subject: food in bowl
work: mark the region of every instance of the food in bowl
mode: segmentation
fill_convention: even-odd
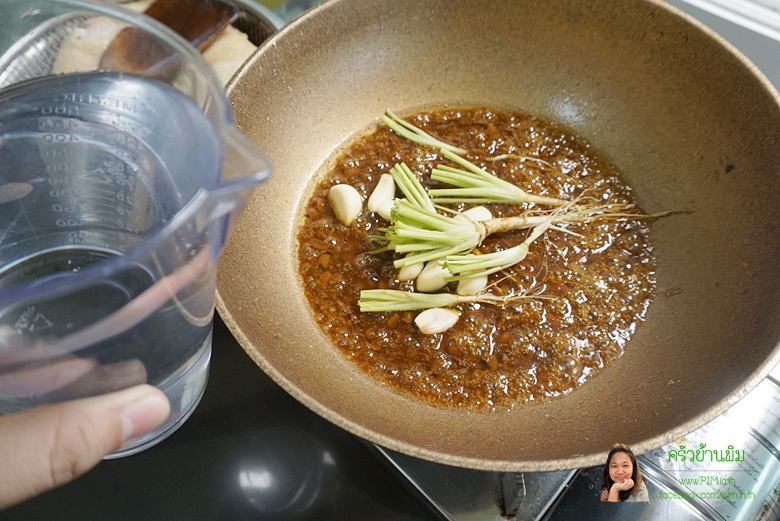
[[[76,26],[66,33],[52,68],[53,74],[88,71],[98,68],[101,58],[109,45],[126,26],[116,20],[102,17],[96,17]],[[223,84],[228,82],[232,76],[257,48],[250,40],[247,34],[231,25],[227,25],[202,53],[207,62],[211,65],[218,78]],[[130,2],[124,2],[121,6],[142,14],[153,4],[154,0],[135,0]]]
[[[508,108],[458,107],[423,110],[401,120],[377,127],[338,152],[308,201],[298,237],[299,269],[307,298],[318,324],[348,359],[374,378],[404,394],[436,406],[482,411],[514,408],[544,401],[572,392],[621,355],[653,298],[655,260],[649,238],[649,225],[617,169],[577,135],[556,123]],[[475,247],[465,248],[468,261],[487,259],[526,244],[528,250],[509,265],[447,273],[447,264],[455,264],[454,255],[420,257],[420,240],[412,241],[407,250],[391,248],[402,219],[395,190],[391,190],[394,210],[375,204],[345,222],[332,198],[333,187],[352,186],[363,202],[386,190],[387,173],[397,174],[397,165],[404,165],[411,183],[419,182],[426,195],[433,195],[435,219],[508,221],[534,214],[534,226],[491,233]],[[488,196],[476,189],[454,190],[430,176],[440,170],[458,172],[463,165],[502,180],[502,188],[521,187],[526,197],[512,202],[503,194]],[[368,305],[372,295],[415,299],[415,305]],[[426,272],[440,272],[440,284],[431,284]],[[433,307],[440,315],[425,317],[418,311]],[[420,144],[413,135],[436,139],[432,144]],[[441,294],[453,304],[441,310]],[[439,149],[439,144],[449,145],[458,154]],[[416,199],[401,188],[407,203]],[[412,139],[398,135],[412,128]]]

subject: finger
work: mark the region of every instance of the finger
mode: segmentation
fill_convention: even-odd
[[[46,394],[66,386],[76,381],[94,369],[97,364],[95,360],[84,358],[68,358],[32,368],[0,374],[0,398],[10,399]],[[6,360],[0,360],[0,365]]]
[[[95,366],[91,371],[69,385],[47,395],[47,399],[55,401],[71,400],[128,388],[132,386],[147,382],[147,372],[145,367],[137,358],[114,363]]]
[[[163,392],[149,385],[141,385],[117,392],[53,405],[43,406],[32,410],[0,417],[0,510],[70,481],[92,468],[106,455],[117,450],[125,441],[139,436],[157,427],[167,419],[171,407]]]

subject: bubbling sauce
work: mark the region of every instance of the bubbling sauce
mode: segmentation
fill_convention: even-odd
[[[471,303],[457,306],[461,318],[450,330],[429,336],[420,332],[412,321],[418,312],[361,313],[357,305],[361,290],[379,288],[414,290],[414,281],[397,281],[393,252],[372,253],[380,244],[370,237],[379,235],[389,223],[366,209],[349,227],[338,222],[327,200],[329,188],[342,182],[354,186],[366,201],[381,177],[397,163],[406,162],[426,188],[441,186],[428,177],[435,164],[452,164],[431,148],[410,142],[383,126],[355,141],[340,153],[309,199],[299,237],[299,269],[307,298],[318,323],[344,355],[371,376],[402,393],[435,406],[481,411],[510,409],[541,402],[569,393],[622,354],[626,344],[644,315],[653,295],[655,261],[649,244],[647,222],[639,220],[596,220],[588,223],[561,225],[577,235],[552,228],[532,244],[525,261],[490,277],[490,291],[501,295],[541,288],[544,298],[523,299],[503,306]],[[530,193],[571,200],[583,197],[603,203],[633,203],[631,189],[621,180],[618,171],[576,135],[552,122],[517,111],[479,107],[424,111],[404,118],[440,140],[467,150],[468,160]],[[519,230],[489,236],[478,250],[484,254],[522,243],[529,231]],[[495,217],[517,215],[531,206],[486,204]],[[455,282],[442,291],[455,292]]]

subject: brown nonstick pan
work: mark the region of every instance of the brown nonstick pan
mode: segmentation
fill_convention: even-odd
[[[433,461],[478,469],[544,471],[601,464],[613,442],[627,443],[639,454],[676,440],[724,412],[759,382],[780,358],[780,97],[756,68],[712,32],[662,2],[639,0],[520,0],[505,1],[333,0],[313,9],[266,41],[228,86],[238,126],[271,157],[274,169],[272,180],[257,190],[219,261],[217,309],[249,356],[284,389],[317,413],[357,435],[394,450]],[[584,138],[621,170],[645,211],[688,210],[652,223],[651,240],[657,256],[657,295],[622,356],[580,388],[557,400],[508,412],[475,413],[437,408],[404,397],[358,371],[330,342],[314,321],[298,277],[296,237],[302,210],[324,163],[343,145],[378,122],[386,107],[398,113],[447,104],[506,105],[560,122]]]

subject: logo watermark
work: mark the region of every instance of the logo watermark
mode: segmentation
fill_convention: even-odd
[[[733,445],[729,444],[726,449],[715,450],[706,448],[706,443],[700,443],[698,449],[686,448],[686,445],[679,445],[679,449],[672,449],[668,451],[667,461],[694,462],[741,462],[745,460],[745,450],[735,449]]]
[[[668,492],[661,490],[659,493],[659,497],[664,500],[671,499],[689,499],[712,500],[720,500],[729,502],[733,502],[739,500],[751,500],[756,498],[755,492],[749,491],[721,490],[700,491]]]
[[[726,486],[736,486],[736,479],[732,476],[704,475],[690,478],[679,478],[678,481],[681,485],[691,486],[689,485],[704,485],[711,486],[715,485]]]
[[[745,462],[747,455],[745,450],[735,449],[734,444],[729,444],[726,448],[708,449],[706,442],[698,443],[698,449],[688,448],[683,444],[668,450],[666,460],[676,467],[675,462],[681,463],[683,468],[677,470],[681,473],[686,472],[686,477],[681,476],[676,478],[683,491],[659,491],[659,497],[663,500],[677,500],[682,499],[711,501],[722,501],[734,505],[739,501],[747,501],[756,499],[757,495],[754,491],[745,489],[733,475],[720,472],[714,469],[704,470],[695,470],[691,468],[699,463],[738,463],[739,470],[743,470],[741,463]],[[710,467],[713,465],[700,465]]]

